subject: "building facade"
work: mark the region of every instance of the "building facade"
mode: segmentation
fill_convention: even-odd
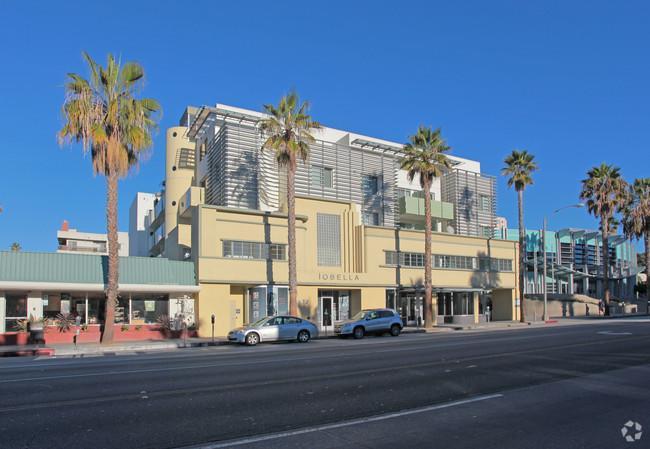
[[[556,231],[547,231],[546,253],[547,263],[547,272],[546,283],[548,293],[581,294],[596,298],[602,298],[604,285],[603,278],[602,256],[604,249],[600,231],[571,228],[567,228]],[[635,287],[640,269],[637,263],[637,256],[634,244],[621,235],[609,237],[609,281],[612,298],[626,300],[635,299]],[[535,294],[543,293],[544,286],[543,267],[543,240],[541,231],[526,230],[526,293]],[[518,229],[504,229],[501,237],[518,242]]]
[[[71,344],[73,332],[58,332],[56,322],[63,314],[74,320],[73,324],[79,328],[82,341],[99,341],[100,326],[105,325],[105,292],[107,280],[107,256],[84,254],[56,253],[0,252],[0,344],[21,343],[10,339],[20,338],[21,323],[42,321],[44,317],[51,326],[45,341],[63,341]],[[194,296],[199,291],[194,272],[194,265],[188,262],[174,261],[160,258],[120,257],[119,269],[120,283],[120,295],[115,317],[116,338],[147,339],[165,337],[159,330],[162,321],[169,320],[170,324],[183,325],[190,328],[195,325]]]
[[[264,114],[219,104],[215,107],[187,108],[179,126],[167,129],[166,176],[149,224],[149,255],[193,261],[199,286],[196,304],[199,333],[205,336],[210,332],[210,318],[215,315],[217,335],[225,335],[229,329],[271,314],[288,312],[287,224],[285,175],[270,152],[260,151],[264,138],[258,127]],[[308,161],[299,164],[296,180],[298,284],[299,312],[328,332],[336,321],[346,319],[363,308],[387,306],[399,310],[406,325],[420,325],[423,319],[424,229],[424,200],[418,178],[411,182],[399,167],[402,145],[397,143],[325,127],[317,133]],[[481,173],[479,162],[452,156],[453,169],[435,181],[432,191],[433,245],[433,270],[434,300],[439,322],[480,322],[490,307],[493,319],[512,320],[519,318],[516,297],[516,243],[493,238],[496,216],[495,178]]]
[[[57,240],[58,244],[57,249],[57,253],[84,254],[108,254],[108,239],[106,233],[95,233],[83,232],[69,228],[68,222],[64,221],[61,229],[57,231]],[[118,254],[121,256],[129,256],[129,234],[126,232],[118,232]]]
[[[151,218],[154,212],[154,207],[157,197],[155,194],[149,193],[138,192],[131,205],[129,211],[129,231],[128,235],[129,243],[129,256],[148,257],[150,245],[149,226]]]

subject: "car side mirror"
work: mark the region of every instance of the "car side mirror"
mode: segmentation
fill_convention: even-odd
[[[371,318],[372,317],[368,316],[364,319],[367,320],[371,320]]]

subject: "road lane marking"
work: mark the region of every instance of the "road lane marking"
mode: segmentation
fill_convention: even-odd
[[[454,407],[493,399],[502,398],[503,394],[490,394],[451,402],[395,412],[386,414],[354,419],[325,425],[304,428],[292,431],[281,432],[263,435],[208,444],[185,447],[188,449],[217,449],[233,447],[298,436],[318,432],[389,420],[402,417],[446,409]]]
[[[622,336],[628,335],[632,335],[632,333],[630,332],[626,332],[606,331],[600,331],[596,334],[603,335]]]

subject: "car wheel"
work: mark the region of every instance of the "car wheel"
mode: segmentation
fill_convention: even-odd
[[[260,338],[258,334],[254,332],[250,332],[246,337],[246,344],[250,346],[254,346],[258,344],[260,340]]]
[[[301,330],[298,334],[297,338],[298,342],[303,343],[307,343],[310,339],[310,334],[309,332],[305,330]]]
[[[363,327],[359,326],[360,327],[356,327],[353,332],[353,335],[355,339],[361,339],[364,337],[365,333],[365,331]]]
[[[390,332],[391,336],[396,337],[400,335],[401,330],[399,326],[400,325],[395,324],[391,326]]]

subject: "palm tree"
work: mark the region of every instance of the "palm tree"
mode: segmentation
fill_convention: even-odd
[[[262,133],[266,138],[261,150],[269,150],[273,151],[279,167],[286,168],[288,223],[289,305],[291,314],[295,316],[298,314],[297,300],[297,275],[296,246],[295,177],[298,159],[306,161],[309,155],[309,145],[316,141],[311,132],[320,129],[321,125],[309,115],[309,103],[305,101],[301,103],[298,96],[295,92],[291,92],[282,98],[277,107],[269,104],[263,106],[269,116],[261,121],[260,128]]]
[[[650,273],[650,178],[640,178],[635,180],[629,189],[628,196],[628,202],[624,210],[623,227],[625,235],[629,238],[635,238],[639,240],[643,237],[645,248],[645,260],[646,274]]]
[[[11,251],[14,252],[20,252],[22,248],[20,244],[17,242],[13,242],[11,246]]]
[[[105,176],[107,185],[108,280],[106,289],[105,324],[101,343],[111,343],[113,339],[114,315],[118,294],[118,210],[118,180],[126,175],[152,145],[152,134],[157,126],[155,114],[160,111],[160,105],[156,100],[148,98],[135,98],[144,80],[144,70],[138,63],[128,62],[122,65],[112,55],[108,54],[106,67],[102,67],[84,52],[83,56],[89,67],[91,76],[88,80],[75,73],[69,73],[65,87],[65,98],[63,106],[64,125],[58,134],[60,144],[81,143],[84,153],[91,153],[93,173]]]
[[[594,167],[587,172],[587,177],[582,182],[582,189],[579,197],[585,201],[589,212],[600,220],[600,228],[602,236],[603,290],[603,300],[605,304],[605,315],[609,315],[610,290],[609,285],[609,249],[608,240],[609,236],[619,224],[615,219],[615,214],[623,209],[627,201],[627,184],[620,174],[620,168],[603,163],[599,166]]]
[[[432,296],[432,250],[431,246],[432,232],[431,203],[431,187],[435,177],[440,177],[444,171],[450,168],[451,164],[445,153],[451,150],[442,137],[440,128],[435,130],[421,125],[415,135],[410,136],[409,141],[403,148],[404,155],[401,160],[401,168],[407,171],[408,181],[413,181],[417,175],[424,193],[425,217],[425,269],[424,324],[425,328],[432,328],[434,321],[434,314]]]
[[[524,191],[528,185],[533,185],[532,173],[539,168],[534,160],[534,155],[529,153],[525,150],[514,150],[504,160],[505,166],[501,172],[503,176],[508,176],[507,184],[510,187],[514,186],[518,200],[519,252],[519,287],[520,309],[520,321],[525,323],[524,295],[526,255],[525,236],[524,213]]]

